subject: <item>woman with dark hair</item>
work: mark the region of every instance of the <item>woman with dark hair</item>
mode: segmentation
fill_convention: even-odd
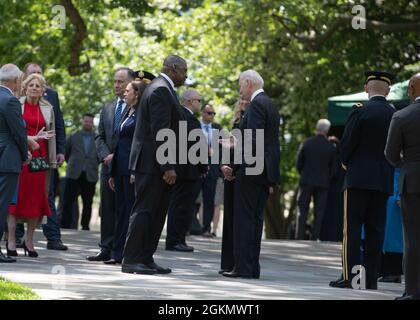
[[[111,255],[111,259],[103,262],[106,264],[120,264],[122,261],[123,253],[129,222],[130,213],[135,199],[134,178],[129,170],[129,159],[134,132],[137,118],[137,111],[140,104],[140,99],[147,85],[147,80],[142,80],[132,82],[127,85],[124,98],[129,107],[123,116],[118,127],[117,135],[117,143],[111,167],[111,177],[109,181],[110,188],[115,192],[116,216],[116,220],[114,238],[114,246]]]

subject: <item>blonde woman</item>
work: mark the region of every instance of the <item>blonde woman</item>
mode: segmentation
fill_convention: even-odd
[[[17,256],[15,233],[17,220],[24,220],[28,224],[26,237],[23,246],[25,254],[29,254],[30,257],[37,257],[38,255],[34,248],[33,239],[34,232],[37,226],[44,216],[48,216],[51,214],[47,199],[49,184],[49,170],[30,172],[28,165],[25,165],[19,178],[19,186],[16,204],[11,205],[9,209],[8,230],[9,230],[7,246],[7,250],[10,256]],[[24,95],[20,99],[23,117],[26,125],[26,131],[29,138],[34,140],[38,143],[39,148],[31,153],[33,157],[43,157],[52,169],[56,167],[55,123],[53,107],[47,101],[42,98],[46,87],[46,81],[40,74],[32,74],[25,79],[22,84]]]

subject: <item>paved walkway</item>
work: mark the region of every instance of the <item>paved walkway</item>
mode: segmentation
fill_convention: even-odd
[[[96,253],[99,236],[98,232],[74,231],[63,231],[63,240],[71,249],[65,253],[45,249],[46,242],[39,230],[36,234],[36,249],[40,255],[39,259],[24,257],[22,250],[18,251],[19,255],[17,264],[0,264],[0,275],[33,288],[44,299],[392,299],[401,294],[404,287],[400,284],[379,284],[379,291],[366,291],[328,288],[329,281],[337,278],[340,273],[340,246],[335,243],[319,243],[299,241],[263,241],[261,259],[261,279],[228,279],[218,275],[220,256],[221,238],[207,239],[200,237],[190,237],[188,243],[197,249],[194,253],[165,252],[163,238],[154,259],[161,265],[171,267],[174,271],[168,275],[155,275],[151,276],[124,274],[120,272],[120,266],[108,266],[101,263],[93,263],[85,260],[85,256]]]

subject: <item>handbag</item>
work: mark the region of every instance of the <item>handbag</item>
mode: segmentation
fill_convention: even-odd
[[[39,150],[39,156],[35,157],[34,156],[28,165],[28,170],[31,172],[38,172],[47,171],[50,169],[50,165],[49,164],[46,160],[45,157],[41,156],[41,150]],[[40,113],[39,109],[38,112],[37,127],[36,132],[38,132],[39,122],[39,111]]]
[[[50,169],[50,165],[47,162],[44,157],[40,156],[38,157],[36,157],[32,158],[32,159],[28,165],[28,168],[30,172],[37,172],[46,171]]]

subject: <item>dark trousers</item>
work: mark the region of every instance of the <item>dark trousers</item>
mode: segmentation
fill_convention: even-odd
[[[59,182],[58,170],[51,170],[50,183],[48,199],[51,215],[47,217],[47,223],[42,225],[44,235],[48,241],[52,242],[61,241],[60,220],[59,216],[57,215],[57,211],[55,203],[56,194],[57,186]],[[18,223],[16,227],[16,239],[20,239],[23,238],[25,231],[23,223]]]
[[[409,194],[403,193],[401,197],[401,203],[404,233],[404,264],[405,286],[407,294],[420,296],[420,213],[419,215],[420,207],[420,193],[414,194]]]
[[[116,214],[117,212],[116,221],[114,235],[114,245],[111,256],[111,258],[121,262],[123,255],[123,251],[126,239],[130,216],[135,200],[135,191],[134,184],[130,184],[130,176],[120,175],[115,175],[115,192]]]
[[[167,226],[166,247],[172,247],[181,244],[186,244],[186,235],[189,229],[191,222],[191,218],[195,209],[195,201],[199,192],[200,180],[191,180],[177,179],[177,181],[173,188],[168,213]]]
[[[217,181],[217,177],[205,176],[207,177],[202,178],[202,189],[203,211],[203,232],[211,232],[211,224],[213,219],[215,203],[215,197]]]
[[[236,178],[234,194],[234,215],[233,219],[234,231],[234,257],[235,263],[234,270],[241,274],[251,276],[258,278],[260,275],[260,268],[259,259],[263,226],[263,213],[268,196],[268,186],[255,183],[252,177],[241,175]]]
[[[298,200],[299,212],[297,219],[296,232],[295,238],[299,240],[305,240],[305,231],[306,223],[310,204],[312,196],[314,200],[314,222],[312,230],[312,235],[311,239],[316,240],[319,238],[322,226],[322,223],[326,207],[328,194],[328,189],[309,185],[300,185]]]
[[[234,215],[234,195],[235,181],[230,181],[224,180],[224,200],[223,223],[222,250],[221,255],[221,269],[231,271],[234,267],[234,223],[233,219]]]
[[[130,264],[142,263],[147,264],[154,263],[153,256],[158,246],[160,236],[164,225],[167,212],[169,205],[171,194],[171,186],[164,181],[161,175],[140,174],[136,174],[135,181],[136,197],[130,219],[127,237],[123,255],[124,259],[123,263]]]
[[[109,184],[109,180],[110,176],[107,172],[107,168],[103,168],[100,179],[100,211],[101,223],[100,227],[101,237],[99,245],[102,250],[106,251],[111,252],[114,242],[114,236],[116,216],[115,201],[115,193],[110,189]]]
[[[73,207],[74,202],[77,198],[79,190],[82,198],[83,206],[82,216],[81,220],[81,224],[83,229],[88,229],[89,227],[91,217],[93,197],[95,193],[96,182],[89,182],[86,177],[86,173],[82,172],[80,176],[77,180],[73,179],[67,178],[64,192],[63,207],[61,225],[62,228],[70,228],[72,223]]]
[[[0,173],[0,241],[2,240],[5,226],[6,226],[6,221],[8,213],[8,210],[14,195],[17,189],[19,178],[19,174],[9,173],[11,174],[5,173]]]
[[[356,189],[351,188],[346,190],[344,196],[344,218],[342,258],[343,262],[343,275],[345,280],[352,280],[355,274],[351,273],[354,266],[361,265],[361,252],[360,254],[362,225],[364,225],[365,235],[365,258],[364,265],[366,272],[366,288],[374,290],[377,286],[377,280],[379,272],[379,267],[384,238],[386,215],[386,206],[388,195],[379,191]]]

